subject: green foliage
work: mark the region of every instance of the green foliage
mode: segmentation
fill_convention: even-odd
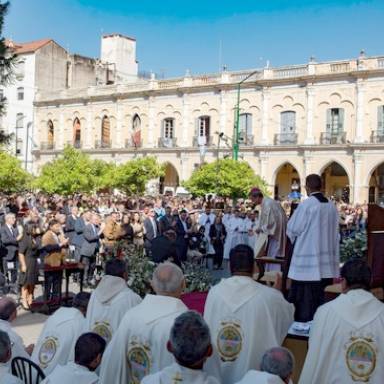
[[[349,237],[343,239],[340,245],[340,261],[345,262],[350,259],[358,257],[362,258],[366,258],[367,246],[367,236],[366,232],[356,232],[354,237]]]
[[[116,167],[112,175],[110,172],[110,182],[112,186],[130,195],[135,194],[141,194],[145,192],[145,186],[149,180],[162,176],[164,172],[163,167],[158,164],[155,157],[143,157],[126,162],[126,163]]]
[[[199,196],[209,193],[215,193],[221,196],[228,197],[246,197],[252,187],[256,186],[260,188],[263,192],[267,193],[267,187],[265,182],[260,176],[256,175],[248,163],[244,161],[237,161],[230,159],[223,159],[211,163],[205,164],[194,172],[189,180],[182,185],[194,195]]]
[[[15,157],[3,151],[0,151],[0,191],[8,193],[19,192],[24,190],[28,187],[31,177],[21,166],[20,161]]]
[[[211,287],[212,287],[214,282],[211,273],[204,266],[191,263],[184,263],[183,266],[184,274],[186,282],[186,292],[208,292]]]
[[[97,159],[92,161],[92,174],[93,178],[94,190],[97,191],[102,189],[109,188],[108,189],[113,187],[113,176],[116,170],[116,166],[114,163],[106,162],[102,160]]]

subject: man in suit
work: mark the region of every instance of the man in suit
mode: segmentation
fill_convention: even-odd
[[[81,261],[84,265],[84,277],[85,285],[89,285],[91,280],[92,279],[96,264],[96,255],[100,247],[100,237],[103,232],[105,227],[105,222],[101,223],[100,217],[97,213],[93,213],[89,224],[86,225],[83,232],[84,240],[81,249]]]
[[[177,237],[176,240],[176,248],[178,259],[182,262],[186,260],[187,256],[189,237],[190,229],[187,222],[188,214],[187,210],[182,209],[174,225]]]
[[[75,224],[78,217],[78,207],[76,206],[72,206],[70,214],[66,216],[66,218],[64,230],[65,235],[69,240],[69,244],[73,246],[73,240],[76,233],[75,228]]]
[[[19,234],[17,228],[15,227],[16,219],[15,214],[11,213],[7,213],[5,216],[5,224],[1,227],[0,232],[1,241],[2,245],[3,265],[3,271],[8,280],[12,285],[16,285],[18,268],[19,263],[18,256],[18,238]],[[9,280],[8,272],[10,272],[10,278]]]
[[[158,223],[155,217],[155,212],[154,208],[150,208],[148,212],[147,216],[143,222],[145,235],[144,246],[147,256],[150,257],[151,255],[152,244],[152,240],[157,237],[159,233],[158,224]]]
[[[81,248],[84,241],[84,237],[83,234],[85,226],[90,222],[91,215],[91,211],[86,211],[79,217],[77,217],[75,224],[75,234],[73,238],[72,242],[75,247],[75,257],[76,261],[80,262],[81,252]]]

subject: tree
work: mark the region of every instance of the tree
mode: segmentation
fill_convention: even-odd
[[[117,167],[113,172],[114,173],[110,178],[112,186],[128,194],[141,194],[145,192],[145,187],[149,180],[162,176],[164,173],[163,167],[157,163],[156,157],[144,157],[129,161]]]
[[[0,85],[4,87],[8,85],[13,79],[13,74],[14,68],[16,61],[16,56],[12,53],[3,36],[4,19],[9,7],[9,2],[3,2],[0,0]],[[13,135],[6,134],[0,126],[0,146],[9,143]],[[0,116],[4,115],[6,107],[6,100],[3,96],[0,100]]]
[[[19,192],[24,190],[28,187],[31,177],[22,167],[20,161],[15,157],[9,154],[4,151],[0,151],[0,189],[2,192],[9,193]]]
[[[47,193],[56,193],[64,195],[70,195],[76,193],[87,193],[92,192],[95,188],[98,180],[95,175],[96,171],[93,162],[88,155],[69,146],[67,146],[59,157],[51,162],[47,163],[42,167],[40,176],[35,179],[34,186],[37,188],[42,190]]]
[[[230,159],[223,159],[214,162],[205,164],[195,171],[189,180],[183,183],[184,187],[194,195],[201,196],[210,193],[215,193],[220,196],[227,197],[246,197],[252,187],[257,186],[265,193],[267,193],[267,186],[265,182],[260,176],[256,175],[248,163],[244,161],[237,161]]]

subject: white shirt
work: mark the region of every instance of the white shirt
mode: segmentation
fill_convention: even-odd
[[[157,372],[169,365],[173,363],[174,359],[172,354],[167,351],[166,346],[172,326],[176,317],[188,310],[181,300],[172,297],[151,295],[147,295],[140,304],[127,311],[104,354],[101,366],[100,375],[100,382],[104,384],[122,384],[134,382],[139,382],[146,375]]]
[[[0,384],[23,384],[23,382],[17,377],[12,375],[10,369],[9,364],[0,363]]]
[[[143,384],[172,384],[176,383],[189,384],[219,384],[218,380],[212,376],[210,376],[202,370],[196,370],[187,368],[182,366],[175,362],[173,364],[154,374],[146,376],[141,382]]]
[[[123,317],[127,311],[141,302],[141,298],[128,287],[126,281],[119,277],[105,275],[100,282],[97,287],[93,292],[87,309],[86,322],[86,330],[97,333],[101,336],[109,343],[113,335],[117,330]]]
[[[96,373],[90,371],[85,367],[71,362],[66,365],[58,365],[51,374],[46,377],[40,384],[99,384],[99,379]]]
[[[22,338],[12,329],[11,325],[8,321],[0,320],[0,330],[7,332],[11,342],[12,346],[12,358],[17,357],[21,357],[28,358],[29,360],[30,357],[26,351],[25,348]],[[10,361],[6,364],[9,366],[11,365],[11,361]]]

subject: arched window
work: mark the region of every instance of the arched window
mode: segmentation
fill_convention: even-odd
[[[52,120],[48,120],[47,127],[47,149],[53,149],[54,145],[54,126]]]
[[[18,87],[17,90],[17,100],[24,100],[24,88],[22,87]]]
[[[102,118],[101,133],[101,148],[109,148],[110,146],[110,121],[107,115]]]
[[[81,125],[80,121],[77,117],[74,119],[73,126],[73,146],[76,148],[81,148]]]
[[[162,137],[166,139],[173,139],[174,135],[174,119],[172,118],[167,118],[163,120],[163,128]]]
[[[321,144],[345,144],[346,140],[346,132],[344,132],[344,108],[331,108],[327,110],[326,120],[327,118],[326,125],[326,132],[322,133],[321,138]]]
[[[294,111],[285,111],[280,113],[280,132],[281,134],[285,134],[294,133],[296,130],[296,112]]]
[[[239,115],[239,140],[240,144],[248,145],[252,145],[253,141],[252,129],[252,114],[248,113],[244,113]]]
[[[210,143],[210,116],[201,116],[198,118],[197,125],[197,145],[201,146],[202,145],[209,145]]]
[[[141,120],[138,114],[135,114],[132,120],[132,143],[135,148],[140,147],[141,145]]]
[[[377,132],[378,136],[384,136],[384,105],[382,105],[378,107],[377,112]]]

